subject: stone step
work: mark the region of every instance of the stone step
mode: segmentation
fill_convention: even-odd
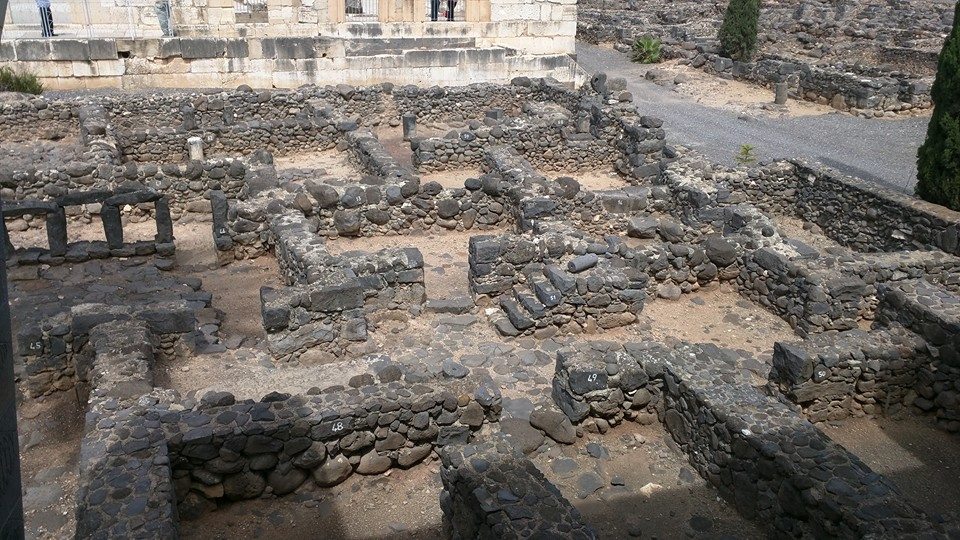
[[[561,303],[563,299],[562,293],[547,280],[542,278],[534,278],[531,281],[531,287],[539,301],[548,308],[555,307]]]
[[[545,316],[547,308],[540,302],[532,291],[525,286],[515,286],[513,289],[514,295],[520,306],[534,319],[539,320]]]
[[[575,290],[576,286],[576,278],[572,275],[556,265],[549,265],[544,268],[543,274],[561,294],[567,294]]]
[[[425,308],[427,312],[446,314],[460,315],[468,313],[476,306],[470,297],[464,296],[446,298],[436,299],[428,299],[425,304]]]
[[[535,322],[529,317],[525,311],[514,298],[505,295],[500,297],[500,305],[510,322],[517,330],[522,331],[526,330],[534,326]]]

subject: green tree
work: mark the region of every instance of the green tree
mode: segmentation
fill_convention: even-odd
[[[955,8],[953,28],[945,43],[939,58],[937,75],[931,93],[934,109],[928,128],[926,139],[918,152],[918,182],[916,186],[916,194],[925,200],[946,206],[960,211],[960,1]]]
[[[725,55],[738,61],[750,61],[755,53],[758,33],[758,23],[760,7],[760,0],[730,0],[719,33],[719,38],[722,50]]]

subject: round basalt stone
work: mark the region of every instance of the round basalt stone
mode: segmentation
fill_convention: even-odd
[[[383,210],[374,208],[374,209],[367,210],[364,214],[364,216],[367,220],[376,225],[385,225],[389,222],[390,218],[390,214]]]

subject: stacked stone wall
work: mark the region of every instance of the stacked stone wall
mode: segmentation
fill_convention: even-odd
[[[737,366],[737,353],[708,345],[681,344],[672,350],[655,343],[618,344],[593,342],[558,352],[553,398],[573,422],[580,423],[590,416],[614,424],[629,416],[645,422],[651,413],[657,416],[703,478],[708,479],[743,516],[765,525],[775,535],[848,537],[945,535],[955,530],[955,525],[931,520],[919,509],[906,502],[893,486],[787,406],[753,388]]]
[[[442,465],[441,474],[444,490],[441,494],[441,507],[444,513],[444,528],[448,537],[457,540],[480,538],[520,539],[525,538],[564,538],[587,540],[596,538],[596,534],[584,521],[580,514],[525,456],[516,450],[507,441],[495,440],[489,442],[447,447],[441,453]]]

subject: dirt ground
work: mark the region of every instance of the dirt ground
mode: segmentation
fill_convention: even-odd
[[[956,436],[936,428],[932,421],[927,417],[907,416],[899,419],[878,418],[874,419],[862,418],[833,422],[819,426],[830,437],[856,455],[875,471],[889,479],[910,501],[929,512],[948,515],[953,513],[955,518],[960,517],[960,446]]]

